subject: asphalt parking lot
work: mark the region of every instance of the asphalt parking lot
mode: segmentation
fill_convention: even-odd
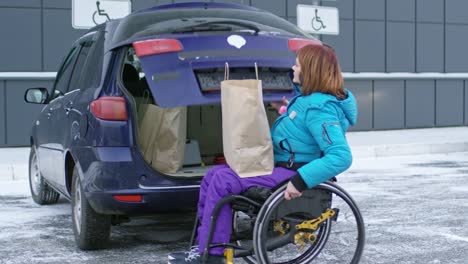
[[[468,206],[468,152],[459,153],[360,159],[355,161],[351,169],[339,177],[339,182],[355,199],[360,207],[365,219],[367,239],[365,250],[361,263],[377,264],[412,263],[468,263],[468,217],[466,213]],[[16,264],[23,263],[167,263],[166,255],[173,250],[182,250],[187,246],[192,226],[192,215],[175,215],[141,219],[112,228],[111,245],[106,250],[87,252],[80,251],[75,245],[71,227],[70,204],[63,199],[56,205],[42,207],[35,204],[29,196],[28,183],[25,179],[15,181],[0,181],[0,263]]]

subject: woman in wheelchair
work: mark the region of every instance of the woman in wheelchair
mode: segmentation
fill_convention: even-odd
[[[364,240],[364,232],[362,218],[352,199],[334,183],[326,182],[349,168],[352,162],[351,152],[345,136],[348,127],[355,124],[357,119],[357,103],[351,92],[343,88],[343,80],[337,58],[333,49],[326,45],[307,45],[299,50],[293,70],[293,81],[297,95],[288,102],[286,111],[275,122],[271,130],[274,149],[275,167],[272,174],[246,178],[241,178],[226,165],[213,167],[204,177],[201,186],[198,205],[197,222],[195,228],[197,245],[186,252],[176,252],[169,254],[169,263],[232,263],[232,257],[242,257],[249,263],[310,263],[325,247],[325,243],[331,234],[331,222],[335,220],[334,227],[339,226],[337,220],[339,209],[333,208],[332,196],[338,198],[351,208],[349,211],[356,221],[356,236],[340,247],[342,251],[352,244],[354,255],[350,257],[350,263],[357,263],[361,256]],[[260,187],[271,189],[282,186],[268,197],[238,196],[248,190],[258,196]],[[242,232],[239,223],[242,214],[247,221],[247,229]],[[335,256],[327,256],[335,263],[342,263],[340,253]],[[229,244],[230,240],[235,240],[237,244]],[[297,247],[302,251],[296,255]],[[345,221],[351,219],[345,215]],[[288,260],[282,259],[292,255]],[[252,187],[258,188],[252,192]],[[343,240],[337,237],[337,242]]]

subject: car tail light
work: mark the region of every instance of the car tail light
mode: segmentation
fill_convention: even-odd
[[[142,202],[142,195],[113,195],[114,199],[115,199],[122,202]]]
[[[123,97],[100,97],[100,98],[91,102],[90,107],[91,111],[96,117],[104,120],[117,121],[125,121],[129,119],[127,114],[125,98]]]
[[[296,39],[289,39],[288,42],[288,48],[292,51],[296,52],[297,51],[301,48],[305,46],[310,44],[315,45],[321,45],[321,42],[314,40],[300,39],[294,38]]]
[[[159,54],[173,52],[182,51],[183,47],[181,43],[176,39],[157,39],[153,40],[138,41],[133,43],[134,50],[137,56],[140,57]]]

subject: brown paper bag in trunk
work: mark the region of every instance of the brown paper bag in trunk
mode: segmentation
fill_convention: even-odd
[[[160,122],[163,112],[154,107],[151,107],[155,105],[150,103],[149,94],[146,90],[142,97],[134,98],[137,105],[137,112],[138,128],[139,132],[138,137],[138,141],[142,155],[148,163],[151,163],[151,155],[150,147],[155,135],[159,129]]]
[[[186,140],[187,124],[187,107],[177,107],[175,108],[158,108],[163,111],[163,114],[157,137],[153,142],[152,163],[151,161],[152,166],[158,169],[159,171],[169,173],[176,173],[183,165]]]
[[[258,71],[256,63],[255,66],[257,80],[229,80],[229,69],[226,62],[225,76],[225,80],[221,82],[222,127],[223,133],[223,145],[224,155],[229,166],[241,177],[253,177],[272,173],[274,166],[273,152],[272,143],[269,126],[263,102],[262,87],[261,80],[258,80]]]
[[[166,108],[162,108],[152,104],[141,104],[139,110],[141,117],[141,121],[139,125],[139,145],[144,158],[155,169],[164,173],[175,173],[182,167],[184,157],[186,134],[187,112],[186,107]]]

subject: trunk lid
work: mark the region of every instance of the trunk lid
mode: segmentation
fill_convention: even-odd
[[[139,57],[146,80],[157,104],[163,107],[170,107],[213,103],[220,102],[220,82],[224,80],[225,64],[228,63],[230,71],[230,79],[255,79],[255,64],[259,65],[259,79],[263,82],[264,97],[265,101],[281,100],[282,96],[289,96],[293,95],[292,83],[288,73],[295,62],[295,52],[287,48],[290,38],[272,35],[261,34],[255,35],[250,33],[244,34],[237,32],[232,34],[183,34],[160,37],[157,39],[167,39],[176,40],[181,44],[181,49],[171,52],[143,56]],[[138,42],[134,42],[134,47],[138,50]],[[144,41],[151,41],[150,37]]]

